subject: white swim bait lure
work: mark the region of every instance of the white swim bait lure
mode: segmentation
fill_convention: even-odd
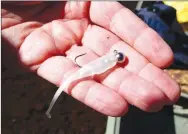
[[[125,57],[123,53],[119,52],[116,50],[112,51],[114,52],[110,52],[103,56],[95,60],[90,62],[82,67],[76,72],[65,80],[65,81],[59,88],[56,92],[54,96],[46,113],[46,115],[49,117],[47,118],[51,118],[50,112],[56,101],[60,95],[63,91],[63,90],[68,89],[71,84],[76,81],[87,77],[96,75],[101,74],[105,72],[116,65],[117,63],[121,63],[125,61]]]

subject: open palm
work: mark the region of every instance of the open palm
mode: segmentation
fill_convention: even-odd
[[[179,97],[180,91],[179,87],[176,82],[169,77],[161,68],[167,67],[173,60],[173,53],[166,43],[150,28],[130,11],[117,2],[58,2],[48,7],[40,3],[33,6],[29,5],[20,6],[19,9],[8,3],[2,6],[2,36],[13,46],[17,49],[23,64],[28,67],[31,71],[35,71],[38,75],[59,86],[67,77],[80,68],[75,64],[74,59],[79,54],[88,53],[84,56],[80,57],[77,61],[81,66],[105,54],[111,49],[115,49],[124,53],[128,59],[127,63],[123,66],[118,66],[107,72],[96,77],[92,80],[85,80],[76,84],[70,92],[64,91],[87,105],[104,114],[112,116],[119,116],[125,114],[128,109],[128,104],[134,105],[145,111],[152,112],[160,110],[163,106],[176,102]]]

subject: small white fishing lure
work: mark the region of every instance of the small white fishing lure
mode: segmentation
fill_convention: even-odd
[[[56,92],[54,96],[46,113],[46,116],[47,114],[48,118],[51,118],[50,112],[56,101],[60,95],[63,91],[63,90],[68,89],[71,84],[72,83],[76,81],[87,77],[92,76],[99,74],[101,74],[105,72],[116,65],[117,63],[121,63],[124,62],[125,58],[124,54],[115,50],[112,52],[110,52],[103,56],[93,61],[92,61],[85,65],[72,75],[65,80],[65,81],[59,88]]]

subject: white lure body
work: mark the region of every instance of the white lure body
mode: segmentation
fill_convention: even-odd
[[[66,89],[68,89],[71,84],[76,81],[87,77],[92,76],[99,74],[101,74],[112,68],[117,64],[118,60],[118,55],[117,51],[113,51],[116,53],[111,52],[93,61],[92,61],[85,65],[72,75],[67,78],[62,85],[61,84],[59,88],[56,92],[54,96],[46,113],[46,114],[50,119],[51,117],[50,112],[53,106],[62,92]]]

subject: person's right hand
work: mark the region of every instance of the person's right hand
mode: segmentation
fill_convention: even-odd
[[[12,5],[9,2],[8,5],[2,5],[2,35],[4,39],[8,40],[11,45],[17,49],[22,63],[37,74],[50,82],[59,86],[65,79],[80,68],[74,62],[74,58],[81,54],[86,53],[88,54],[77,59],[78,63],[82,66],[90,61],[95,59],[105,54],[111,49],[116,49],[122,51],[128,58],[128,63],[122,67],[117,67],[97,77],[93,80],[87,80],[80,82],[74,86],[71,92],[64,91],[78,100],[98,111],[109,116],[120,116],[125,114],[128,109],[128,104],[134,105],[143,110],[149,112],[154,112],[160,110],[164,105],[173,104],[179,98],[180,90],[176,82],[172,79],[161,69],[170,65],[173,60],[173,53],[167,44],[161,39],[157,33],[150,28],[128,9],[117,2],[60,2],[51,7],[41,9],[43,3],[38,4],[29,10],[26,5]]]

